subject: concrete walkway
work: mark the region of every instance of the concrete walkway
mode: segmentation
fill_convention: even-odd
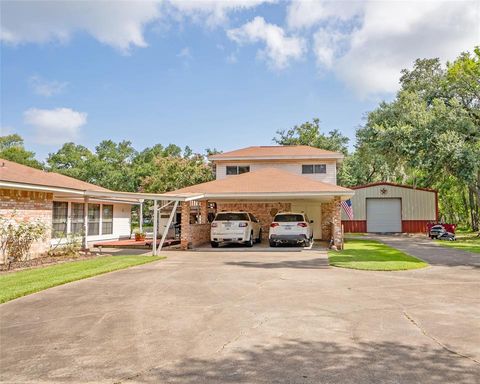
[[[166,252],[169,259],[64,285],[0,305],[0,381],[7,383],[251,383],[478,383],[480,376],[480,282],[478,269],[443,266],[403,272],[371,272],[329,268],[325,251],[306,250],[301,252]]]

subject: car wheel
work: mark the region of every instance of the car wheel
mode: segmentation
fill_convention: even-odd
[[[250,239],[246,242],[246,246],[249,247],[253,247],[254,242],[253,231],[252,231],[250,235]]]
[[[270,247],[277,247],[277,243],[273,241],[270,240],[269,243]]]
[[[214,248],[218,248],[219,244],[218,242],[212,241],[211,242],[211,247]]]

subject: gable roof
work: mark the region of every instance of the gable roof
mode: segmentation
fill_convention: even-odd
[[[170,192],[165,193],[165,195],[175,195],[183,193],[196,193],[203,194],[208,197],[231,195],[233,198],[245,195],[249,196],[253,195],[268,196],[273,197],[277,195],[291,195],[292,197],[300,195],[346,195],[351,196],[354,192],[350,189],[335,185],[314,180],[307,177],[298,175],[276,168],[264,168],[256,171],[249,172],[195,185]]]
[[[86,191],[111,191],[105,188],[54,172],[48,172],[27,166],[14,162],[8,160],[0,159],[0,181],[23,184],[32,185],[70,189]]]
[[[260,160],[281,159],[343,159],[343,154],[336,152],[321,149],[305,145],[277,146],[252,146],[232,151],[209,156],[209,159],[213,161],[218,160],[237,160],[256,159]]]
[[[357,189],[362,189],[381,185],[385,185],[397,187],[401,188],[412,189],[430,192],[434,192],[437,193],[438,191],[434,189],[428,188],[418,187],[409,185],[393,183],[391,182],[382,181],[378,182],[375,182],[362,185],[355,186],[349,187],[354,190]]]

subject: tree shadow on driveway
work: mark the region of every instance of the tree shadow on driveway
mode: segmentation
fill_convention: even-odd
[[[472,361],[449,352],[439,347],[430,345],[414,346],[392,342],[363,342],[348,346],[342,345],[332,342],[314,342],[293,339],[277,345],[256,345],[248,349],[232,348],[226,358],[224,354],[217,354],[205,359],[187,358],[161,368],[155,368],[138,375],[131,381],[145,383],[154,383],[158,382],[184,384],[211,383],[340,383],[344,384],[381,383],[447,383],[468,384],[479,383],[480,371],[479,365]]]
[[[225,265],[234,266],[244,267],[249,268],[255,268],[274,269],[279,268],[302,269],[324,269],[329,268],[328,258],[314,258],[316,259],[294,260],[284,260],[276,262],[250,262],[252,261],[225,262]]]

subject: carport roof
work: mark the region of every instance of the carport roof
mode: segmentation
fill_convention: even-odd
[[[210,198],[221,197],[226,198],[230,197],[234,198],[249,197],[296,197],[319,196],[344,196],[349,197],[353,195],[354,191],[340,186],[313,180],[307,177],[294,174],[289,172],[274,168],[264,168],[259,170],[246,173],[195,185],[170,192],[164,194],[164,196],[191,193],[203,194],[205,198]]]

